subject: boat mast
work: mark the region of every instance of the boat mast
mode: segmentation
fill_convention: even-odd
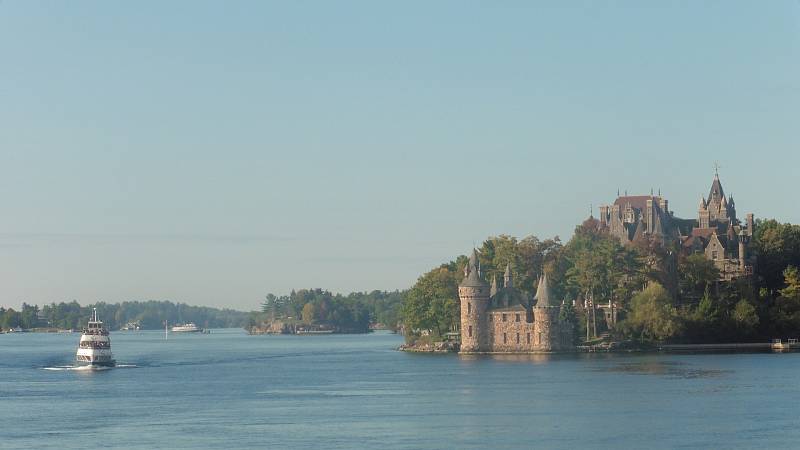
[[[168,340],[168,320],[165,320],[165,340]]]

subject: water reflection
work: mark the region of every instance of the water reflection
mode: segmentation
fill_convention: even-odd
[[[694,367],[682,362],[672,361],[642,361],[644,362],[623,363],[592,369],[596,372],[606,372],[661,376],[675,378],[689,379],[706,378],[716,378],[725,376],[733,372],[726,370],[698,368]]]
[[[488,359],[505,362],[520,362],[541,364],[549,362],[557,358],[564,358],[566,355],[544,354],[497,354],[475,355],[465,354],[467,355],[459,355],[459,359],[463,361],[475,361],[483,359]]]

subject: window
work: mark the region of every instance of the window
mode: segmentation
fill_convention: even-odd
[[[505,333],[503,333],[503,343],[506,344],[507,342],[507,334]]]
[[[471,303],[468,302],[468,311],[467,311],[469,315],[471,312]]]
[[[468,337],[472,337],[473,331],[472,326],[469,326],[468,329]]]
[[[507,320],[507,316],[504,312],[502,315],[502,322],[506,322]]]
[[[520,315],[521,314],[517,313],[515,315],[515,322],[520,322]]]
[[[531,342],[531,338],[530,333],[527,333],[526,336],[526,340],[527,344],[530,344]]]
[[[712,251],[712,259],[715,260],[718,258],[718,252],[716,251]]]
[[[516,335],[516,343],[519,344],[520,342],[520,335],[518,332]]]
[[[538,339],[538,344],[541,344],[542,342],[542,334],[540,331],[538,334],[537,341]]]

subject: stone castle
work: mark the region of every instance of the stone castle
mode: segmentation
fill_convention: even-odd
[[[510,266],[506,267],[503,284],[499,287],[496,278],[489,286],[482,278],[477,254],[474,250],[465,269],[465,276],[459,287],[459,293],[461,313],[461,353],[532,353],[566,351],[574,349],[572,323],[561,320],[560,314],[562,303],[555,300],[549,288],[546,273],[540,278],[536,295],[530,300],[526,298],[525,294],[514,287]]]
[[[656,241],[667,247],[677,247],[685,254],[702,253],[717,266],[720,272],[720,280],[727,281],[741,277],[751,276],[753,272],[753,259],[748,247],[754,231],[754,218],[752,213],[747,213],[744,224],[738,219],[733,196],[725,196],[718,172],[715,173],[708,196],[700,199],[697,219],[682,219],[675,216],[669,209],[668,201],[660,195],[619,196],[612,205],[600,206],[600,227],[605,228],[624,243],[630,243],[640,241]]]

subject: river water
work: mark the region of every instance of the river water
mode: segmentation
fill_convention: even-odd
[[[436,448],[568,448],[800,448],[800,354],[652,355],[590,355],[511,357],[460,357],[456,355],[411,354],[395,351],[402,338],[392,334],[304,336],[246,336],[242,330],[214,330],[208,335],[171,335],[169,341],[159,332],[112,332],[113,352],[122,367],[101,371],[71,370],[79,334],[0,334],[0,448],[79,448],[97,444],[125,448]]]

